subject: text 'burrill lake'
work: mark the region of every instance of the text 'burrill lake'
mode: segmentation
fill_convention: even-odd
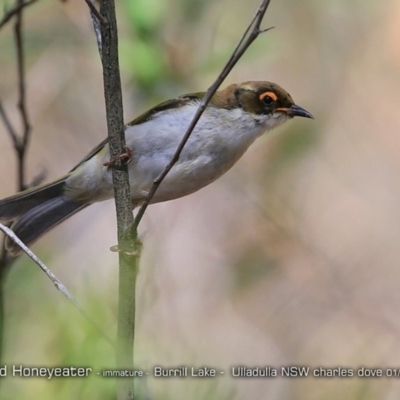
[[[196,368],[192,367],[190,368],[186,367],[172,368],[154,367],[154,377],[185,377],[189,376],[196,377],[215,377],[217,374],[217,370],[213,368],[206,367],[200,368]]]

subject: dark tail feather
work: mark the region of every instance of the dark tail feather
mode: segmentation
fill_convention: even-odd
[[[66,199],[64,196],[60,196],[43,203],[32,209],[26,213],[11,226],[11,228],[18,237],[19,237],[28,247],[48,231],[53,228],[66,219],[87,206],[88,205]],[[7,250],[14,254],[20,251],[19,246],[14,243],[10,238],[7,238],[6,243]]]
[[[67,177],[66,175],[58,180],[51,183],[29,189],[4,199],[0,201],[0,220],[14,220],[34,208],[49,200],[63,195],[64,184]]]
[[[64,177],[55,182],[25,191],[0,201],[0,220],[10,220],[14,222],[11,228],[15,233],[26,245],[30,245],[51,229],[80,210],[87,206],[87,204],[69,199],[64,196],[64,188],[66,177]],[[13,254],[18,253],[20,249],[11,239],[6,238],[6,248]]]

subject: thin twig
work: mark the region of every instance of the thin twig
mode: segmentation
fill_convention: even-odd
[[[101,24],[105,24],[105,20],[104,18],[98,10],[95,5],[95,1],[93,0],[85,0],[90,10],[91,19],[92,19],[93,28],[95,32],[97,44],[100,56],[102,59],[102,47],[101,28]]]
[[[97,9],[95,5],[94,0],[85,0],[92,14],[102,23],[106,22],[104,18]]]
[[[233,53],[222,71],[212,85],[210,86],[200,104],[189,126],[174,155],[164,170],[155,180],[148,194],[140,208],[135,218],[135,228],[136,230],[147,208],[163,180],[178,160],[182,151],[197,123],[211,99],[229,73],[247,49],[260,33],[265,32],[273,28],[261,30],[260,26],[270,2],[270,0],[263,0],[254,17],[247,28]]]
[[[26,104],[26,93],[25,70],[25,65],[23,44],[22,23],[22,7],[20,9],[16,14],[16,20],[14,30],[16,44],[17,56],[18,86],[18,91],[19,95],[18,100],[18,108],[20,112],[21,120],[23,129],[22,138],[18,141],[20,145],[16,147],[18,158],[18,185],[19,191],[26,189],[25,184],[25,154],[29,141],[31,130]],[[23,0],[18,0],[18,5],[23,6]]]
[[[36,2],[38,0],[29,0],[25,2],[18,2],[13,8],[6,12],[2,19],[0,21],[0,29],[8,22],[9,22],[12,17],[22,11],[22,9]]]
[[[25,70],[25,65],[23,44],[22,29],[22,7],[16,16],[15,31],[15,36],[17,51],[17,59],[18,81],[18,91],[19,95],[18,102],[18,107],[20,111],[23,129],[22,146],[25,148],[28,142],[31,128],[30,126],[26,104],[26,93]],[[20,4],[23,4],[23,0],[18,0]]]
[[[37,256],[19,239],[11,229],[4,225],[0,223],[0,230],[11,239],[33,260],[42,270],[53,283],[56,288],[73,304],[86,319],[88,321],[92,324],[105,340],[113,347],[115,346],[115,343],[103,332],[99,326],[90,316],[77,301],[75,298],[68,290],[65,286]]]

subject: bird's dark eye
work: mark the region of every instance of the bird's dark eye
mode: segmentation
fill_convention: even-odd
[[[272,105],[274,101],[272,98],[273,97],[267,96],[266,96],[262,98],[263,105],[264,104],[268,106]]]
[[[277,97],[275,93],[271,92],[263,92],[259,97],[260,101],[266,106],[270,107],[277,99]]]

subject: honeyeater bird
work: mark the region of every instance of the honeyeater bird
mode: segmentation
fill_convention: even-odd
[[[225,173],[235,164],[257,137],[296,116],[309,118],[313,118],[309,112],[295,104],[291,96],[282,88],[276,84],[264,81],[249,81],[238,84],[233,84],[220,91],[216,92],[192,133],[181,154],[179,159],[165,178],[152,199],[152,203],[167,201],[191,194],[211,183]],[[51,183],[29,189],[0,201],[0,220],[13,221],[11,228],[26,245],[30,245],[45,233],[67,218],[93,203],[113,198],[113,188],[109,146],[107,138],[95,148],[67,174]],[[162,172],[173,156],[195,113],[204,93],[195,93],[181,96],[162,103],[149,110],[125,126],[126,144],[130,154],[128,163],[132,208],[138,207],[145,198],[153,184],[154,179]],[[16,254],[20,248],[11,240],[7,238],[6,245],[8,250]]]

